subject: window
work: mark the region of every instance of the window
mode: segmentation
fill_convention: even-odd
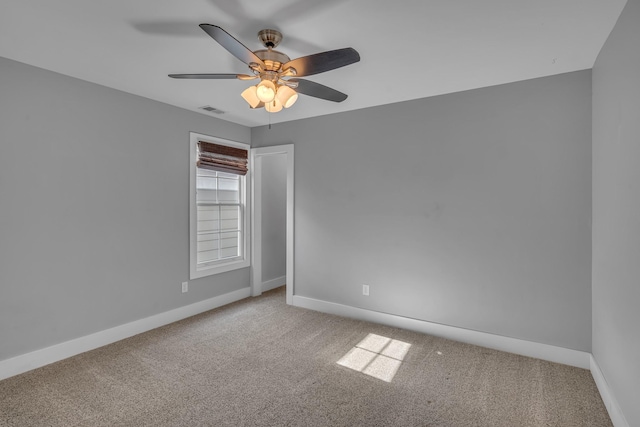
[[[237,171],[228,165],[235,162],[233,155],[237,153],[248,153],[249,145],[203,135],[190,133],[191,152],[190,161],[191,165],[190,218],[190,278],[193,279],[249,266],[248,251],[248,233],[246,177],[240,167]],[[224,151],[222,154],[211,154],[218,149]],[[217,159],[211,161],[209,155]]]

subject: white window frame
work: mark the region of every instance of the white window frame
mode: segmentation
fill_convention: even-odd
[[[197,260],[197,206],[196,201],[197,147],[198,141],[202,141],[244,149],[250,152],[250,145],[243,143],[206,135],[190,132],[189,141],[190,146],[189,215],[189,231],[190,253],[189,259],[190,269],[190,280],[243,268],[250,267],[250,217],[250,198],[248,181],[250,183],[250,168],[248,174],[240,177],[240,194],[242,222],[241,256],[228,261],[222,260],[212,265],[199,267]]]

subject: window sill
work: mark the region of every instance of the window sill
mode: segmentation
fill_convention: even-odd
[[[192,280],[209,276],[231,271],[249,267],[250,263],[248,259],[243,260],[239,260],[221,264],[209,266],[210,267],[195,268],[190,271],[190,280]]]

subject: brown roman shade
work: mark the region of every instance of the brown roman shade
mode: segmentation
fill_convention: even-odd
[[[200,168],[246,176],[248,169],[248,151],[244,149],[222,145],[202,141],[198,141],[198,145],[199,153],[196,167]]]

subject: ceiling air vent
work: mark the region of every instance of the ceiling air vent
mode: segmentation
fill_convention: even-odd
[[[218,114],[224,114],[225,112],[219,109],[209,106],[204,106],[202,107],[198,107],[201,109],[211,113]]]

